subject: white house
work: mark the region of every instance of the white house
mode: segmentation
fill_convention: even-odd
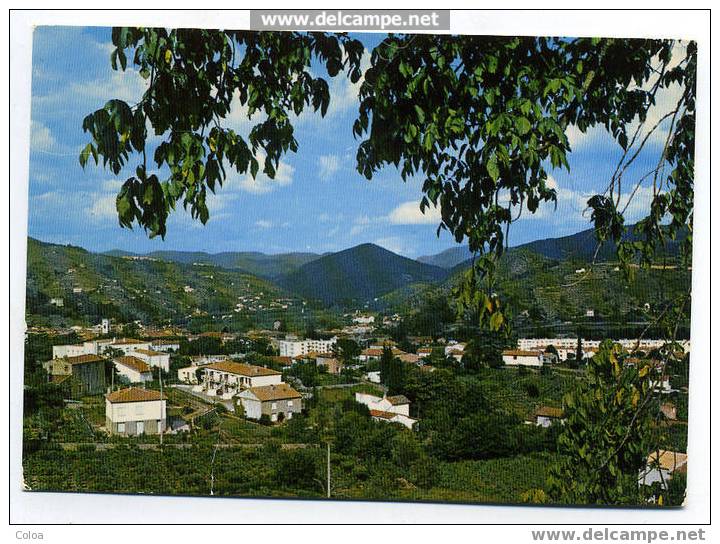
[[[387,412],[376,410],[370,410],[370,414],[373,419],[377,421],[382,421],[401,424],[409,429],[412,429],[417,420],[405,415],[391,412]]]
[[[53,355],[53,359],[68,357],[77,357],[77,356],[93,354],[93,352],[88,350],[85,344],[75,344],[71,345],[54,345],[52,348]]]
[[[402,395],[378,397],[374,395],[357,392],[355,395],[355,401],[367,406],[373,419],[399,423],[411,429],[417,420],[409,417],[410,401]]]
[[[192,366],[186,367],[178,369],[178,380],[183,383],[191,385],[196,385],[200,383],[197,376],[198,372],[197,371],[202,369],[205,365],[194,365]]]
[[[369,315],[371,316],[358,315],[360,316],[357,316],[352,319],[353,323],[364,325],[367,325],[374,324],[375,320],[375,316]]]
[[[122,356],[112,359],[118,374],[128,379],[130,383],[142,383],[152,381],[153,377],[151,368],[142,360],[132,356]]]
[[[461,362],[466,347],[466,343],[459,343],[454,341],[445,346],[444,351],[446,357],[450,356],[454,358],[456,361]]]
[[[136,349],[129,354],[131,355],[140,358],[152,367],[157,367],[162,369],[163,371],[168,372],[170,367],[170,356],[168,353],[160,352],[148,349]]]
[[[365,374],[366,379],[371,382],[373,383],[377,383],[377,384],[381,383],[380,371],[370,371]]]
[[[564,412],[561,408],[557,408],[546,406],[542,406],[537,408],[534,414],[534,421],[535,425],[547,428],[556,422],[563,422],[565,419]]]
[[[418,357],[422,359],[430,357],[432,354],[433,348],[429,347],[420,347],[422,348],[418,348],[417,353]]]
[[[218,395],[224,398],[231,398],[241,390],[247,388],[275,385],[282,383],[282,373],[268,368],[229,361],[209,364],[203,368],[203,388],[208,395]]]
[[[332,352],[333,348],[337,342],[337,336],[327,340],[316,340],[312,339],[298,340],[278,340],[277,345],[280,356],[294,357],[311,353],[323,353]]]
[[[688,455],[685,453],[663,450],[651,452],[647,459],[646,468],[640,472],[639,481],[640,485],[651,485],[655,482],[659,482],[663,488],[667,488],[668,483],[676,472],[686,471],[687,467]]]
[[[504,364],[508,366],[517,366],[542,367],[543,361],[540,353],[535,351],[515,350],[503,350],[502,355]]]
[[[133,387],[112,392],[106,395],[106,428],[111,435],[135,436],[145,434],[159,434],[165,431],[166,425],[166,401],[158,391]]]

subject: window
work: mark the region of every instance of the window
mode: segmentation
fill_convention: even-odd
[[[293,405],[293,401],[288,401],[287,404],[288,407],[292,407]]]
[[[117,426],[117,432],[120,433],[124,433],[125,431],[125,423],[118,423]]]
[[[278,409],[277,408],[277,403],[272,403],[271,409],[272,408],[274,410]]]

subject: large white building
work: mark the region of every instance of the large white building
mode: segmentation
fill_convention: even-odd
[[[575,337],[573,338],[522,338],[518,339],[518,349],[526,351],[544,348],[551,345],[558,349],[576,350],[579,338]],[[663,339],[620,339],[613,341],[619,344],[625,349],[630,350],[638,349],[643,351],[647,351],[660,348],[668,342]],[[597,340],[590,340],[582,339],[581,344],[583,348],[599,348],[601,341]],[[690,342],[684,340],[678,342],[683,348],[686,353],[690,351]]]
[[[298,340],[278,340],[277,344],[280,356],[295,357],[309,354],[310,353],[330,353],[337,342],[337,336],[327,340],[316,340],[312,339]]]

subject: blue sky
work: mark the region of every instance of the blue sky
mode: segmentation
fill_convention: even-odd
[[[436,253],[456,244],[444,231],[437,238],[438,213],[420,214],[421,177],[403,183],[395,168],[389,166],[368,181],[355,171],[355,152],[359,142],[352,137],[359,85],[340,77],[330,80],[332,103],[325,119],[311,112],[302,114],[295,124],[299,152],[284,157],[274,181],[259,175],[257,180],[233,173],[209,203],[211,219],[204,227],[181,209],[170,217],[166,239],[149,239],[142,229],[127,230],[119,227],[113,203],[119,187],[136,165],[117,176],[90,161],[84,171],[79,165],[78,154],[89,140],[81,128],[83,117],[114,97],[134,104],[142,95],[145,83],[130,66],[126,72],[114,72],[110,65],[110,28],[38,27],[34,33],[29,201],[29,235],[49,242],[78,245],[93,251],[120,249],[139,252],[156,250],[255,251],[278,253],[293,251],[328,252],[370,241],[409,257]],[[558,210],[549,205],[534,215],[526,215],[510,229],[510,245],[573,233],[588,227],[589,217],[583,213],[588,196],[605,189],[621,151],[601,128],[586,133],[568,132],[573,149],[570,159],[571,171],[552,171],[552,180],[558,191]],[[652,136],[649,148],[627,174],[627,186],[657,160],[663,132]],[[641,186],[628,210],[627,220],[638,220],[651,195],[651,187]],[[650,116],[659,119],[669,108],[679,89],[664,90]],[[250,125],[238,104],[227,121],[230,126],[246,133]],[[383,37],[376,33],[358,36],[370,51]]]

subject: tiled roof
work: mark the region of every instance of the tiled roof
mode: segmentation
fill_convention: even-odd
[[[663,450],[659,450],[651,453],[648,457],[648,464],[653,464],[657,462],[659,452],[659,464],[661,469],[672,472],[687,464],[688,455],[685,453]]]
[[[147,349],[138,349],[134,351],[138,352],[136,353],[141,353],[145,355],[151,356],[166,355],[165,353]]]
[[[249,377],[262,376],[281,375],[282,373],[268,368],[251,365],[229,361],[223,361],[221,362],[213,363],[207,366],[206,369],[213,370],[235,374]]]
[[[503,356],[512,356],[533,357],[538,357],[538,352],[534,351],[516,350],[504,350],[502,353]]]
[[[291,357],[285,356],[272,356],[271,358],[274,362],[286,365],[288,365],[292,364],[293,360]]]
[[[106,395],[106,399],[113,403],[137,402],[150,401],[156,401],[162,399],[160,392],[154,390],[132,387],[115,391]]]
[[[148,342],[146,342],[132,338],[121,338],[121,339],[114,340],[113,345],[122,345],[143,344]]]
[[[288,399],[301,398],[301,394],[285,383],[278,384],[250,388],[247,390],[257,397],[262,402]]]
[[[121,356],[113,359],[115,362],[139,372],[145,373],[151,371],[150,367],[146,363],[140,359],[136,357],[130,356]]]
[[[378,410],[370,410],[370,415],[373,417],[378,417],[384,419],[391,419],[398,415],[398,414],[395,413]]]
[[[93,354],[87,354],[83,355],[62,358],[68,362],[73,365],[78,364],[82,364],[98,362],[104,360],[103,358],[97,355]]]
[[[536,416],[544,417],[557,418],[564,418],[564,411],[560,408],[551,407],[547,406],[542,406],[537,408],[535,412]]]

